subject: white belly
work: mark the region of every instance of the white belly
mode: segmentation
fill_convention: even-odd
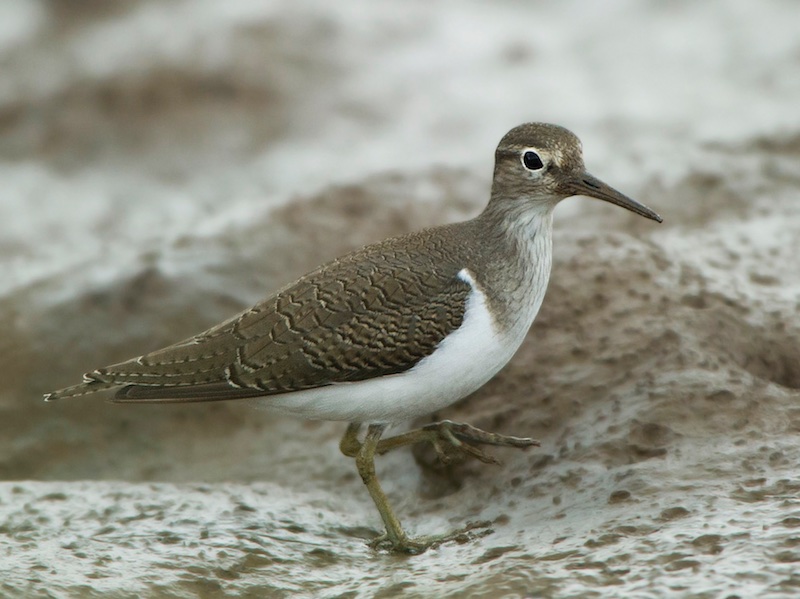
[[[496,374],[511,358],[522,342],[541,304],[545,288],[537,289],[524,307],[519,326],[510,331],[502,332],[493,319],[488,309],[486,299],[467,269],[463,269],[458,276],[472,287],[462,325],[443,340],[435,351],[406,372],[363,381],[333,385],[258,400],[263,407],[312,419],[332,420],[369,423],[389,423],[402,421],[427,414],[445,407],[478,389]]]

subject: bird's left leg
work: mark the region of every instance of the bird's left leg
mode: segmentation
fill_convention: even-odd
[[[485,463],[500,463],[497,459],[481,450],[477,445],[487,445],[522,448],[540,446],[539,442],[533,439],[517,437],[488,432],[467,424],[443,420],[379,441],[376,447],[377,454],[383,454],[394,449],[423,442],[431,442],[443,463],[451,461],[445,446],[449,446],[459,452],[477,459]],[[355,457],[363,446],[357,437],[361,426],[359,423],[351,423],[340,443],[340,451],[350,457]]]

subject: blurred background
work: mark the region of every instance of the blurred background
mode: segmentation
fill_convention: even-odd
[[[348,461],[335,453],[341,424],[299,422],[238,405],[116,407],[94,396],[45,406],[41,393],[78,382],[83,372],[169,344],[226,318],[323,261],[385,236],[476,215],[488,198],[494,148],[505,131],[524,121],[550,121],[569,127],[582,139],[589,171],[660,212],[666,222],[660,227],[591,200],[571,199],[557,209],[554,278],[531,342],[500,379],[459,408],[469,421],[541,437],[547,464],[509,456],[523,487],[502,487],[513,475],[453,472],[422,477],[410,456],[394,458],[398,494],[413,506],[417,488],[457,506],[472,486],[499,484],[503,502],[527,501],[513,534],[548,518],[555,501],[544,489],[559,485],[577,462],[594,513],[606,513],[617,477],[642,476],[642,488],[685,497],[685,481],[724,480],[742,464],[770,454],[769,468],[788,467],[800,415],[799,268],[800,6],[788,0],[645,1],[429,2],[186,0],[3,0],[0,11],[0,480],[62,481],[270,482],[292,493],[320,492],[319,504],[338,511],[370,510]],[[793,579],[776,564],[800,560],[782,537],[749,561],[768,571],[766,586]],[[699,467],[696,456],[723,445],[752,455]],[[704,541],[685,550],[707,556],[675,570],[692,579],[715,554]],[[482,574],[489,578],[531,560],[524,542],[515,563],[512,552]],[[721,590],[727,587],[738,562],[714,562]],[[664,458],[674,459],[674,485],[663,480]],[[552,579],[568,578],[570,564],[556,564]],[[342,562],[351,568],[365,557],[356,550]],[[7,502],[6,530],[20,524]],[[345,592],[345,573],[331,586]],[[632,590],[638,581],[614,574]],[[492,597],[489,583],[474,592]]]

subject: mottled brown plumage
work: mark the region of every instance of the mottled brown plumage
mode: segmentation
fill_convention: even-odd
[[[271,395],[404,372],[433,352],[442,339],[461,325],[469,286],[456,276],[461,267],[453,259],[459,257],[445,254],[436,238],[449,232],[440,228],[392,239],[368,247],[320,267],[227,323],[183,342],[130,361],[101,369],[87,375],[101,384],[132,385],[123,390],[117,399],[206,400]]]

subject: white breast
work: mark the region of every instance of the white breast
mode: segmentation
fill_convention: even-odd
[[[430,413],[447,406],[478,389],[497,373],[510,359],[519,347],[541,304],[544,293],[544,285],[535,286],[522,309],[519,325],[510,331],[502,332],[495,322],[488,308],[485,296],[467,268],[460,270],[458,276],[472,287],[462,325],[443,340],[435,351],[406,372],[353,383],[345,383],[265,398],[258,401],[265,407],[307,418],[369,423],[385,423],[398,422]],[[550,269],[547,264],[545,282]]]

